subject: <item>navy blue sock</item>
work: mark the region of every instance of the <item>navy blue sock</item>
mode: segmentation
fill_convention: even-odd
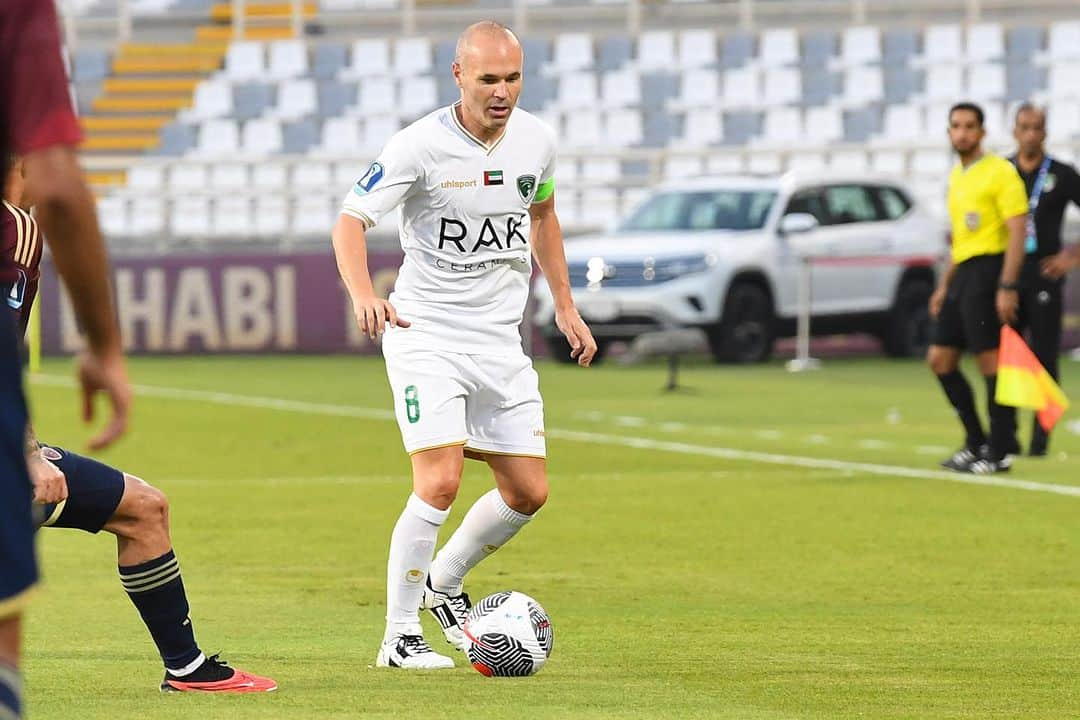
[[[988,412],[990,419],[990,434],[989,445],[996,457],[1002,457],[1007,454],[1014,454],[1019,452],[1019,444],[1017,438],[1017,413],[1014,407],[998,405],[995,398],[997,374],[984,377],[987,389],[987,396]]]
[[[168,671],[184,670],[201,656],[201,652],[195,641],[193,627],[189,617],[189,607],[181,576],[178,562],[173,551],[169,551],[160,557],[138,565],[118,567],[122,584],[138,611],[152,636]]]
[[[976,409],[974,394],[970,385],[962,373],[958,369],[949,373],[937,376],[946,396],[953,407],[965,430],[965,443],[968,448],[974,451],[986,442],[986,437]]]
[[[21,718],[21,682],[19,672],[14,668],[0,662],[0,717],[6,717]]]

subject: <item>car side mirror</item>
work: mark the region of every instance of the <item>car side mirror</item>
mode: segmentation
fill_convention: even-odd
[[[782,217],[779,226],[779,233],[782,235],[791,235],[807,233],[817,228],[819,224],[816,218],[812,215],[808,213],[801,213],[797,212],[788,214]]]

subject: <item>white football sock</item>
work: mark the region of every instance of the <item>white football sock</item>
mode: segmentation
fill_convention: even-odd
[[[500,548],[535,516],[518,513],[507,505],[496,488],[479,498],[468,511],[459,527],[441,549],[430,568],[431,585],[436,590],[453,595],[460,594],[464,575],[483,559]]]
[[[386,639],[399,632],[418,633],[419,621],[418,612],[440,527],[448,517],[450,510],[441,510],[430,505],[412,493],[393,531],[390,546],[387,575],[387,622]]]

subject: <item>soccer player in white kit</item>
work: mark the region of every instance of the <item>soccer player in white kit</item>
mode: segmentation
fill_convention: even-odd
[[[519,330],[527,298],[533,256],[542,268],[557,304],[556,321],[580,366],[590,365],[597,343],[574,306],[554,199],[555,134],[548,125],[515,106],[521,89],[523,54],[516,36],[497,22],[482,22],[468,27],[459,39],[452,71],[462,94],[459,102],[431,113],[396,134],[348,194],[332,234],[335,253],[360,329],[373,338],[383,334],[383,352],[401,434],[412,464],[413,490],[391,536],[387,578],[387,628],[377,656],[377,666],[422,669],[453,668],[453,659],[433,651],[423,638],[418,610],[431,610],[452,646],[464,650],[465,639],[461,626],[471,603],[462,588],[465,573],[512,538],[547,501],[543,410],[537,375],[522,348]],[[375,296],[366,261],[365,232],[398,205],[404,261],[389,301]],[[498,487],[480,498],[433,560],[438,533],[458,492],[465,457],[487,461]]]

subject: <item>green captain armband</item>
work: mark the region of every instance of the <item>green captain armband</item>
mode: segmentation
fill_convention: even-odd
[[[541,203],[546,201],[553,195],[555,188],[555,180],[553,176],[547,181],[539,185],[534,196],[533,204]]]

